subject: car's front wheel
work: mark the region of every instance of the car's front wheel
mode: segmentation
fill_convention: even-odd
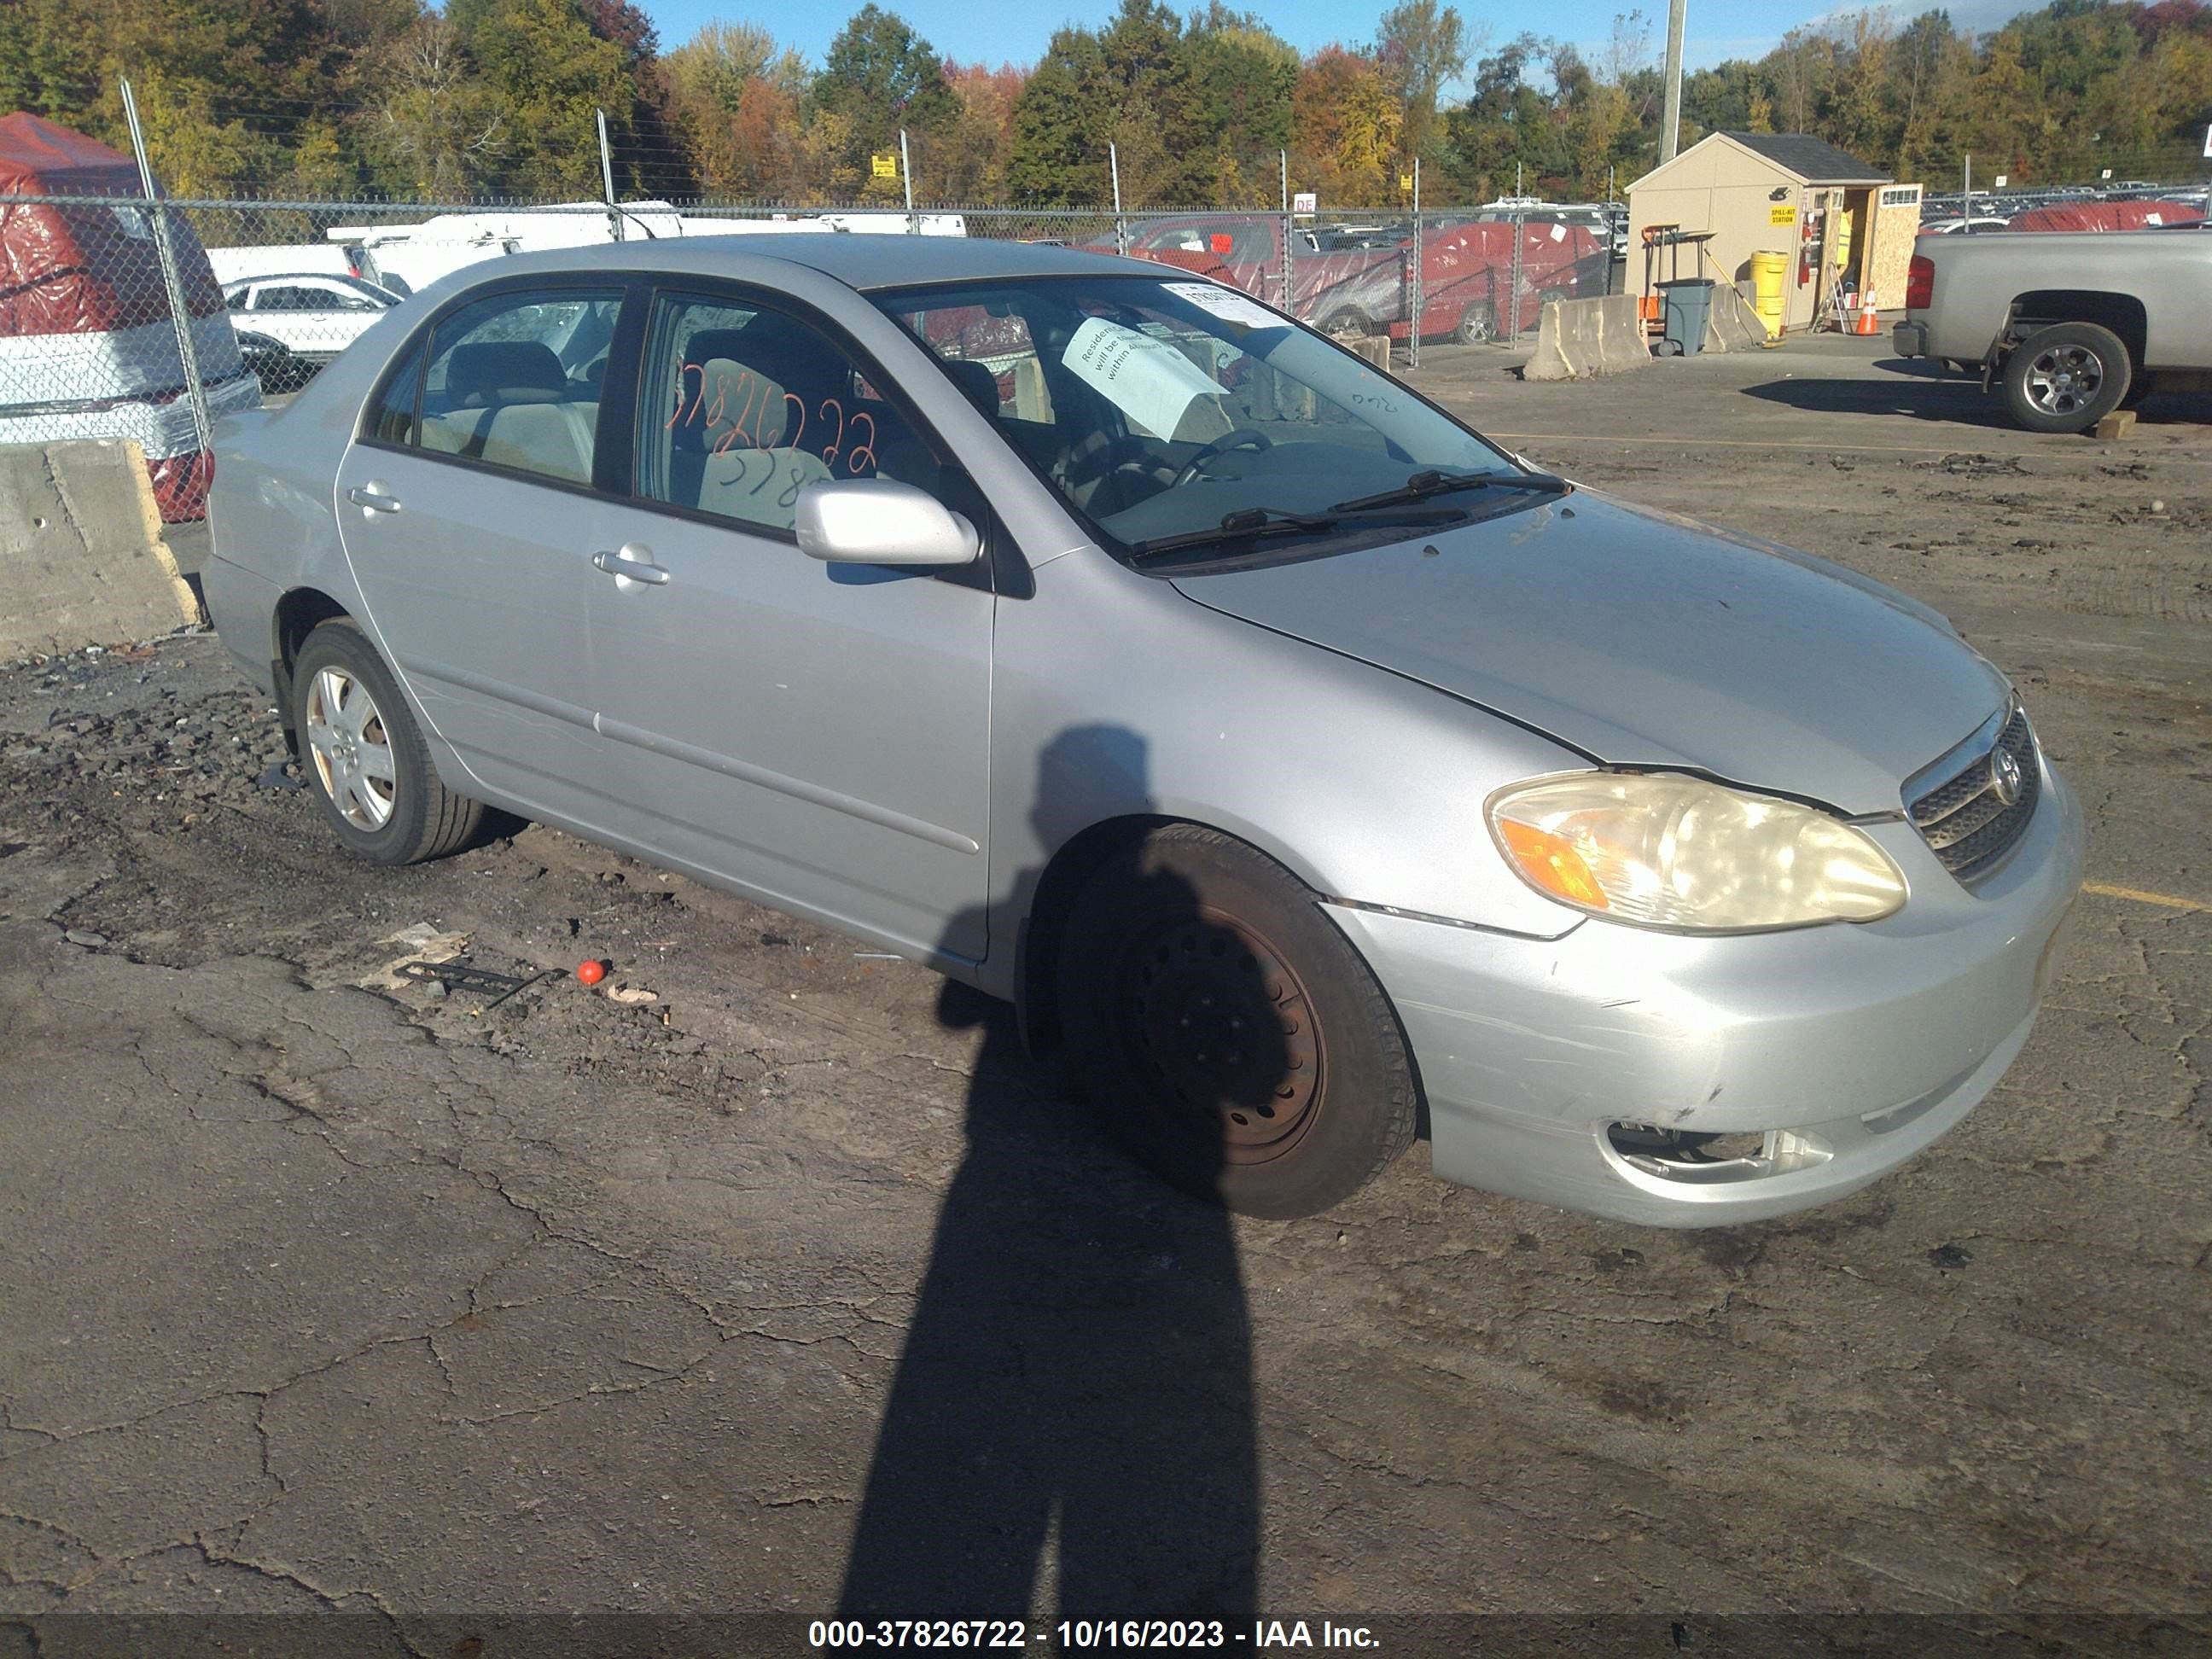
[[[1495,312],[1487,301],[1470,303],[1463,311],[1452,332],[1452,337],[1458,343],[1470,345],[1484,343],[1496,337],[1498,332]]]
[[[432,765],[421,731],[387,666],[350,619],[337,618],[316,627],[301,648],[292,669],[293,723],[310,789],[342,843],[354,854],[371,862],[397,866],[441,857],[461,848],[477,832],[484,817],[482,805],[445,787]]]
[[[2002,376],[2008,408],[2017,422],[2031,431],[2073,434],[2087,430],[2119,405],[2130,389],[2132,366],[2125,345],[2114,332],[2092,323],[2065,323],[2041,329],[2023,339],[2007,358]]]
[[[1289,1218],[1320,1213],[1357,1191],[1408,1146],[1414,1135],[1417,1093],[1410,1060],[1393,1009],[1373,975],[1299,882],[1273,862],[1234,838],[1191,824],[1162,828],[1118,854],[1092,876],[1069,913],[1058,965],[1058,1005],[1077,1079],[1110,1133],[1140,1162],[1176,1186],[1245,1214]]]

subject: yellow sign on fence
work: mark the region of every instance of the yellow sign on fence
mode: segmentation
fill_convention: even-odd
[[[1398,186],[1401,193],[1411,193],[1413,183],[1413,175],[1409,173],[1401,173],[1398,177]]]
[[[881,152],[872,155],[872,176],[877,179],[893,179],[898,178],[898,159],[896,152]]]
[[[1793,226],[1796,222],[1796,208],[1793,205],[1776,205],[1770,209],[1770,222],[1771,226],[1780,227]]]

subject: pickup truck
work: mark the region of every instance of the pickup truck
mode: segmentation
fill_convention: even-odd
[[[1905,295],[1906,318],[1893,330],[1893,347],[1902,356],[1934,358],[1980,372],[1984,389],[2000,384],[2013,419],[2030,430],[2053,433],[2084,432],[2116,409],[2132,406],[2154,392],[2212,389],[2212,229],[2189,226],[2112,233],[1996,233],[1922,239],[1910,263]]]

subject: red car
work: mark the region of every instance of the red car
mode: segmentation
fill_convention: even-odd
[[[1290,302],[1285,307],[1281,214],[1182,214],[1133,222],[1129,253],[1181,264],[1197,257],[1218,260],[1224,270],[1210,272],[1328,332],[1407,336],[1413,239],[1376,237],[1329,247],[1312,231],[1297,232],[1291,250]],[[1544,301],[1603,291],[1607,249],[1602,239],[1581,227],[1530,222],[1522,225],[1518,307],[1512,303],[1515,226],[1509,222],[1467,222],[1425,229],[1420,237],[1422,289],[1421,333],[1424,339],[1449,337],[1471,343],[1495,337],[1510,318],[1522,332],[1534,328]],[[1111,236],[1085,244],[1091,251],[1114,252]]]

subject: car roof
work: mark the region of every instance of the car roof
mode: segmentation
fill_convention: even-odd
[[[733,234],[608,243],[514,255],[465,268],[471,277],[538,271],[608,270],[773,278],[775,265],[807,267],[860,291],[918,284],[1039,276],[1160,274],[1158,264],[1050,246],[980,238],[870,234]]]
[[[359,288],[380,290],[380,284],[344,272],[301,270],[247,273],[226,280],[220,285],[226,289],[273,283],[310,281],[335,283]]]

